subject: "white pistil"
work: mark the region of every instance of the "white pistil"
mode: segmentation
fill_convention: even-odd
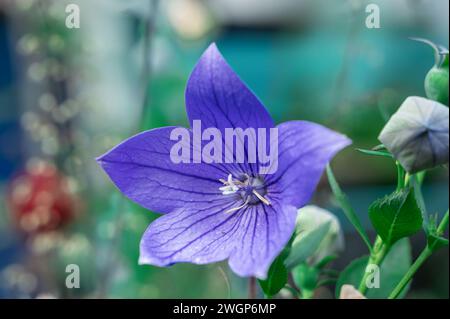
[[[246,206],[246,204],[247,206],[250,200],[250,197],[247,197],[246,201],[241,205],[237,207],[232,208],[224,212],[226,213],[230,213],[238,210]]]
[[[233,180],[232,174],[228,174],[227,180],[221,179],[218,180],[225,185],[219,188],[223,195],[229,195],[237,193],[241,187],[245,187],[249,186],[250,178],[247,174],[246,179],[244,182],[237,180]],[[257,197],[260,201],[266,205],[271,205],[270,201],[266,198],[260,194],[254,189],[252,189],[252,194]],[[236,211],[248,205],[251,199],[251,195],[246,197],[244,203],[238,207],[232,208],[225,212],[228,213]]]
[[[261,195],[255,190],[252,190],[252,193],[265,204],[269,206],[270,205],[271,205],[270,201]]]

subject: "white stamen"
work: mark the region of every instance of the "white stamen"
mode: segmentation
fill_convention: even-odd
[[[244,207],[249,203],[250,199],[250,197],[247,197],[246,201],[241,205],[237,207],[233,208],[230,209],[225,212],[226,213],[228,213],[236,211]]]
[[[270,201],[261,195],[255,190],[252,190],[252,193],[260,200],[265,204],[269,206],[270,205],[271,205]]]
[[[239,191],[241,187],[249,186],[250,182],[250,178],[247,174],[244,182],[237,180],[233,180],[232,174],[228,174],[227,180],[220,179],[218,180],[225,185],[219,188],[223,195],[230,195],[234,194]],[[237,207],[231,208],[225,212],[228,213],[236,211],[246,206],[250,203],[251,196],[247,196],[243,204]],[[266,198],[253,189],[252,194],[257,197],[260,201],[266,205],[271,205],[270,201]]]
[[[220,190],[221,190],[223,195],[229,195],[237,193],[235,192],[237,191],[232,189],[228,186],[224,186],[226,187],[221,187]]]
[[[219,190],[223,192],[221,193],[224,195],[228,195],[236,193],[239,189],[238,185],[237,187],[233,180],[232,174],[229,174],[228,177],[227,181],[226,181],[222,179],[220,180],[225,186],[220,187]]]

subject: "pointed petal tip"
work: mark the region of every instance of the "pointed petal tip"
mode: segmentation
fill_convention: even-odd
[[[199,60],[200,61],[206,59],[222,58],[223,60],[223,57],[215,42],[212,42],[204,51]]]
[[[147,265],[151,264],[150,260],[151,259],[146,256],[145,257],[144,251],[144,247],[143,247],[145,243],[144,240],[145,232],[144,234],[140,241],[139,250],[138,265]]]
[[[142,266],[145,265],[155,266],[159,267],[163,267],[170,266],[170,264],[169,263],[165,263],[155,258],[154,258],[147,256],[141,252],[139,257],[138,260],[138,265]]]
[[[101,155],[96,157],[95,160],[99,166],[103,167],[107,161],[107,157],[109,153],[109,151]]]
[[[104,155],[101,155],[97,157],[96,156],[95,160],[98,164],[102,165],[104,161],[103,159]]]
[[[185,95],[186,109],[189,121],[192,127],[193,120],[201,120],[206,127],[213,126],[221,130],[225,129],[225,123],[229,127],[241,127],[245,128],[250,126],[271,128],[275,126],[273,120],[263,104],[233,69],[219,50],[216,43],[212,42],[205,50],[195,65],[186,83]]]
[[[170,260],[158,258],[157,256],[146,248],[147,240],[146,242],[145,237],[149,229],[152,225],[153,224],[150,224],[140,240],[139,251],[138,265],[142,266],[146,265],[158,267],[168,267],[172,265],[174,264]]]
[[[211,42],[213,43],[210,43],[205,51],[206,52],[212,51],[215,52],[220,52],[217,46],[216,42]]]
[[[138,261],[138,265],[141,266],[145,266],[162,267],[168,267],[172,265],[173,264],[164,263],[160,263],[155,260],[151,259],[152,258],[139,257]]]
[[[327,130],[331,131],[335,136],[334,143],[334,148],[339,152],[343,150],[353,144],[353,142],[351,138],[350,138],[346,135],[330,129]]]
[[[141,254],[138,259],[138,265],[142,266],[145,265],[152,265],[151,260],[147,258],[142,256]]]
[[[140,265],[140,266],[148,264],[147,260],[141,256],[139,256],[138,261],[138,265]]]
[[[353,144],[353,143],[352,139],[345,135],[342,135],[343,141],[342,139],[343,148],[347,147]]]
[[[337,144],[341,150],[353,144],[353,140],[349,137],[346,135],[336,131],[332,131],[330,128],[329,130],[336,134],[338,138],[336,142],[337,142]]]
[[[218,48],[216,42],[214,42],[210,43],[210,44],[206,50],[206,51],[211,50],[217,50],[218,52]]]

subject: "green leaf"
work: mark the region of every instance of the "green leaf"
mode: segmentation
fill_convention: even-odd
[[[369,216],[376,231],[386,245],[390,246],[400,239],[406,237],[410,236],[419,231],[422,227],[422,215],[417,203],[414,192],[411,188],[409,188],[394,192],[394,193],[376,201],[369,207]]]
[[[385,258],[380,268],[380,288],[370,288],[367,290],[366,297],[374,299],[387,298],[392,291],[406,273],[411,265],[412,261],[411,251],[409,239],[405,238],[397,242],[392,248]],[[338,298],[340,293],[341,287],[345,284],[349,284],[357,287],[362,279],[364,273],[370,256],[365,256],[354,260],[347,268],[346,268],[341,272],[336,285],[336,298]],[[402,297],[406,294],[408,289],[405,289],[402,293]]]
[[[372,250],[371,244],[369,239],[359,219],[358,218],[356,213],[352,207],[346,195],[344,194],[336,180],[331,167],[327,164],[327,174],[330,185],[334,195],[340,206],[347,218],[360,235],[370,251]]]
[[[258,280],[259,284],[263,291],[266,296],[271,297],[278,293],[286,284],[288,279],[288,272],[284,264],[284,262],[289,252],[285,249],[274,261],[271,266],[269,270],[268,275],[266,280]]]
[[[294,244],[291,248],[290,253],[285,262],[286,268],[292,268],[301,263],[306,262],[307,258],[313,255],[319,247],[324,238],[327,234],[331,226],[331,222],[327,222],[322,224],[313,230],[300,240]]]
[[[390,152],[384,151],[369,150],[365,149],[361,149],[357,148],[357,152],[358,151],[364,154],[369,155],[385,157],[390,158],[391,158],[392,160],[393,156]]]

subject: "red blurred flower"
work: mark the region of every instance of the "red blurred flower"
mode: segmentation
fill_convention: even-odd
[[[58,229],[72,220],[76,213],[77,202],[77,198],[69,188],[68,178],[61,174],[54,165],[44,162],[40,162],[32,165],[12,180],[7,193],[7,201],[17,227],[24,232],[31,233],[49,231]]]

